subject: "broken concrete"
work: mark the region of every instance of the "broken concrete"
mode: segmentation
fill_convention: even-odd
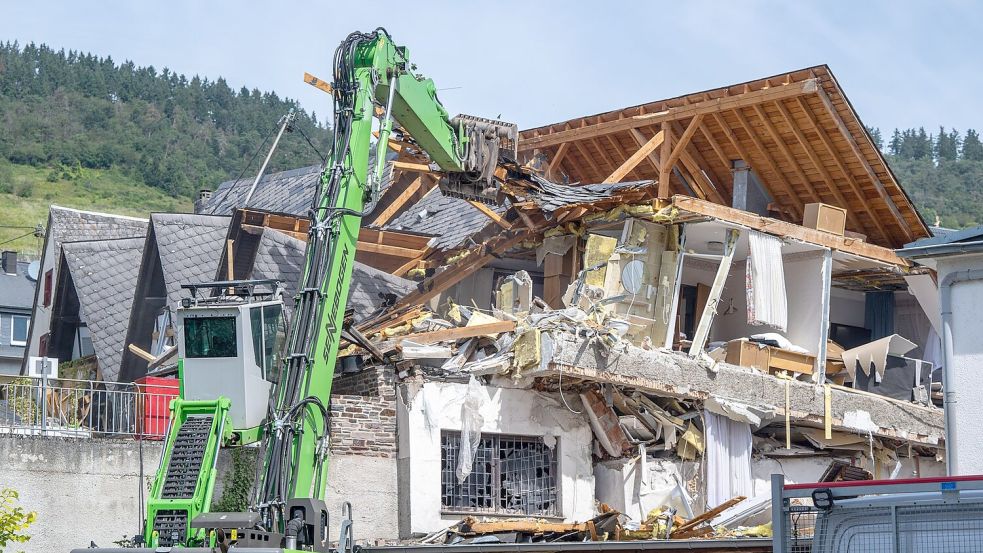
[[[753,369],[721,363],[713,367],[682,354],[659,351],[648,351],[628,345],[622,352],[612,351],[605,356],[587,340],[579,340],[568,334],[556,333],[554,354],[547,368],[524,372],[525,377],[563,376],[632,387],[652,393],[686,399],[705,400],[711,397],[722,398],[773,411],[774,420],[785,418],[785,389],[789,389],[790,416],[795,423],[821,425],[824,421],[823,387],[807,382],[780,379]],[[876,395],[856,392],[834,386],[832,390],[832,425],[835,429],[901,440],[936,447],[943,442],[943,413],[941,409],[892,400]],[[858,420],[858,415],[865,420],[869,414],[873,427],[850,426],[850,420]]]

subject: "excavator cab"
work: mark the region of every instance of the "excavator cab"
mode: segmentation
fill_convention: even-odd
[[[210,400],[223,396],[232,400],[229,414],[233,427],[232,442],[241,444],[259,440],[260,428],[266,417],[271,389],[278,377],[277,358],[285,333],[284,312],[280,282],[275,280],[213,282],[183,285],[190,293],[177,311],[178,354],[182,361],[181,376],[183,400]]]

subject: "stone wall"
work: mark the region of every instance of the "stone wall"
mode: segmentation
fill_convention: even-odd
[[[397,450],[396,437],[396,408],[395,399],[332,394],[330,411],[331,449],[332,454],[391,458],[395,458]]]
[[[390,397],[394,399],[395,389],[395,375],[392,367],[370,367],[351,373],[341,373],[334,378],[332,385],[332,394],[372,397]]]

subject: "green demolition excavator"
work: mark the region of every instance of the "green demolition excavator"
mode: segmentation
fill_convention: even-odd
[[[305,265],[288,326],[283,323],[283,306],[277,281],[234,281],[186,285],[189,295],[176,312],[181,397],[172,401],[170,421],[160,465],[148,498],[142,551],[208,551],[328,551],[328,514],[324,501],[328,455],[328,405],[339,345],[343,338],[346,307],[357,239],[365,205],[378,191],[393,119],[441,172],[440,188],[445,194],[493,203],[498,195],[493,176],[501,153],[516,154],[517,126],[471,116],[450,117],[438,99],[433,81],[417,75],[405,47],[395,45],[384,28],[372,33],[352,33],[338,47],[333,62],[334,119],[332,148],[313,201]],[[242,446],[259,441],[262,460],[250,509],[244,513],[209,513],[216,476],[216,464],[220,447]],[[350,549],[352,541],[350,520],[343,524],[338,551]],[[376,119],[378,132],[376,163],[370,168],[371,140]],[[96,553],[113,549],[85,549],[78,552]]]

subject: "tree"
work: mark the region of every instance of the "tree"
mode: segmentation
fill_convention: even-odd
[[[962,148],[961,152],[963,160],[978,161],[983,161],[983,145],[977,132],[972,129],[968,129],[962,144]]]
[[[893,132],[891,140],[889,144],[889,151],[891,155],[898,156],[900,155],[902,143],[902,136],[899,130],[896,127]]]
[[[950,161],[956,161],[958,154],[958,133],[955,129],[950,133],[946,132],[945,128],[940,126],[938,135],[935,142],[934,151],[934,156],[937,162]]]
[[[884,145],[882,135],[880,130],[876,127],[872,127],[866,126],[865,128],[870,136],[873,143],[878,150],[883,150]]]
[[[0,490],[0,551],[5,551],[5,547],[11,543],[26,543],[31,537],[23,532],[34,523],[37,517],[37,512],[29,512],[16,505],[19,495],[14,489],[4,488]]]

